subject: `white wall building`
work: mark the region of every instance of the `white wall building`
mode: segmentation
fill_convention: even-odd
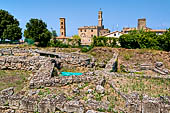
[[[123,33],[118,31],[113,31],[115,32],[108,33],[101,36],[109,37],[113,37],[118,38],[122,35],[123,35]]]

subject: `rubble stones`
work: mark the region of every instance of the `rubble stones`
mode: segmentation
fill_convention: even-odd
[[[47,58],[38,56],[31,57],[19,56],[1,56],[0,59],[0,69],[7,69],[18,70],[22,70],[35,71],[39,69],[42,64],[46,61],[45,59]]]
[[[151,70],[152,69],[152,65],[151,64],[147,64],[145,63],[140,65],[140,70]]]
[[[103,113],[105,112],[100,112],[92,110],[89,110],[85,113]]]
[[[64,67],[67,66],[71,65],[69,66],[82,67],[80,66],[84,67],[93,68],[95,65],[95,60],[91,55],[91,59],[88,55],[85,55],[77,53],[58,53],[50,52],[40,51],[39,50],[35,51],[35,52],[41,55],[48,56],[54,56],[59,59],[60,62],[62,62],[62,66]]]
[[[80,92],[81,91],[77,88],[75,88],[74,90],[73,88],[73,93],[79,94]]]
[[[14,69],[29,70],[36,71],[30,79],[30,88],[37,88],[45,86],[62,86],[74,83],[81,83],[94,81],[96,84],[96,92],[101,94],[105,92],[104,85],[107,79],[103,78],[102,79],[97,76],[102,74],[105,77],[109,78],[109,76],[137,76],[134,74],[119,74],[111,72],[109,68],[107,68],[101,71],[97,70],[98,71],[84,73],[82,76],[70,76],[68,77],[52,76],[52,72],[55,66],[60,66],[61,61],[63,66],[64,65],[91,67],[94,67],[95,60],[85,56],[81,58],[81,55],[68,53],[70,54],[60,53],[56,54],[56,58],[49,58],[41,56],[30,56],[29,50],[28,53],[22,55],[24,56],[4,56],[0,57],[0,69]],[[93,111],[101,108],[107,111],[109,106],[110,102],[106,101],[99,101],[93,100],[93,98],[89,98],[86,102],[86,104],[81,103],[78,99],[74,99],[69,101],[66,98],[65,94],[59,94],[54,97],[52,94],[50,94],[40,98],[34,95],[37,95],[39,90],[35,91],[31,90],[27,95],[15,94],[13,88],[9,88],[4,90],[0,92],[0,112],[4,113],[7,112],[20,112],[24,113],[29,112],[37,112],[46,113],[60,111],[70,113],[68,112],[82,113],[86,112],[87,113],[103,113],[101,112]],[[145,95],[144,95],[142,101],[138,93],[133,93],[125,96],[121,93],[119,93],[125,97],[124,98],[127,102],[127,106],[131,112],[128,113],[140,112],[147,113],[152,112],[156,113],[157,112],[168,113],[170,110],[169,98],[164,101],[166,97],[161,97],[161,99],[157,98],[151,98]],[[13,50],[5,51],[0,51],[0,55],[14,55],[18,53]],[[88,89],[89,95],[93,96],[92,89]],[[160,68],[162,64],[158,63],[155,67],[156,69]],[[74,89],[73,92],[75,93],[79,93],[79,89]],[[110,61],[110,69],[114,65]],[[164,70],[164,72],[168,72],[168,70]],[[148,76],[142,75],[146,78]],[[26,50],[23,50],[23,54]],[[34,53],[36,51],[31,51]],[[112,87],[116,90],[118,89]]]
[[[170,106],[167,100],[162,100],[159,98],[153,98],[146,96],[148,95],[143,95],[143,98],[140,98],[139,94],[134,92],[134,93],[129,94],[127,97],[127,106],[129,109],[130,113],[137,112],[142,113],[140,112],[145,113],[168,113],[170,110],[169,106]]]
[[[117,65],[118,53],[114,53],[113,57],[106,65],[105,69],[107,69],[114,72],[117,70]]]
[[[87,89],[89,90],[86,92],[91,93],[93,92],[93,89]]]
[[[97,65],[101,68],[105,68],[106,64],[104,63],[100,63]]]
[[[156,62],[155,65],[157,67],[162,67],[163,66],[163,62]]]
[[[102,94],[106,91],[105,90],[103,86],[99,85],[97,85],[96,88],[96,92]]]
[[[64,104],[64,111],[68,113],[74,113],[72,112],[79,113],[84,113],[84,108],[82,104],[78,101],[70,101]]]
[[[6,55],[11,56],[15,55],[14,56],[16,55],[17,56],[27,56],[38,55],[36,54],[35,54],[34,50],[30,49],[18,48],[4,48],[0,49],[0,56],[8,56]]]
[[[166,75],[166,73],[157,68],[153,68],[153,71],[160,74],[165,75]]]
[[[5,89],[0,92],[1,95],[6,96],[10,96],[14,94],[14,88],[12,87]]]
[[[106,82],[106,81],[104,77],[100,80],[99,81],[99,85],[104,86]]]
[[[108,107],[110,103],[109,101],[105,101],[101,102],[103,101],[98,101],[91,99],[89,99],[86,104],[86,106],[90,109],[97,110],[98,109],[102,109],[107,110],[110,108]]]

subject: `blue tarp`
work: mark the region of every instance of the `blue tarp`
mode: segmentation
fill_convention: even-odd
[[[84,73],[79,73],[67,72],[61,72],[61,76],[67,76],[78,75],[82,75]]]

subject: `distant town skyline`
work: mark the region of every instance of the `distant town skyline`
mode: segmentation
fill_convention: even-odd
[[[78,28],[83,26],[92,25],[97,25],[98,23],[98,11],[101,9],[103,12],[103,24],[112,31],[118,30],[122,30],[123,27],[136,27],[137,25],[137,19],[140,18],[146,18],[147,20],[147,26],[151,28],[158,29],[165,29],[170,27],[170,11],[169,7],[170,5],[170,1],[168,0],[144,0],[140,1],[132,0],[89,0],[82,1],[78,0],[22,0],[1,0],[0,7],[0,9],[6,10],[16,18],[20,21],[20,26],[23,30],[21,31],[24,31],[26,23],[32,18],[36,18],[41,19],[47,24],[49,31],[52,28],[56,30],[58,35],[60,35],[60,28],[59,30],[60,23],[59,18],[62,17],[66,18],[66,28],[67,36],[71,36],[77,34],[78,34]]]

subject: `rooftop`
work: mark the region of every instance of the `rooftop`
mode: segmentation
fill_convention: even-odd
[[[77,28],[79,29],[97,29],[99,27],[97,26],[84,26],[82,27]]]

